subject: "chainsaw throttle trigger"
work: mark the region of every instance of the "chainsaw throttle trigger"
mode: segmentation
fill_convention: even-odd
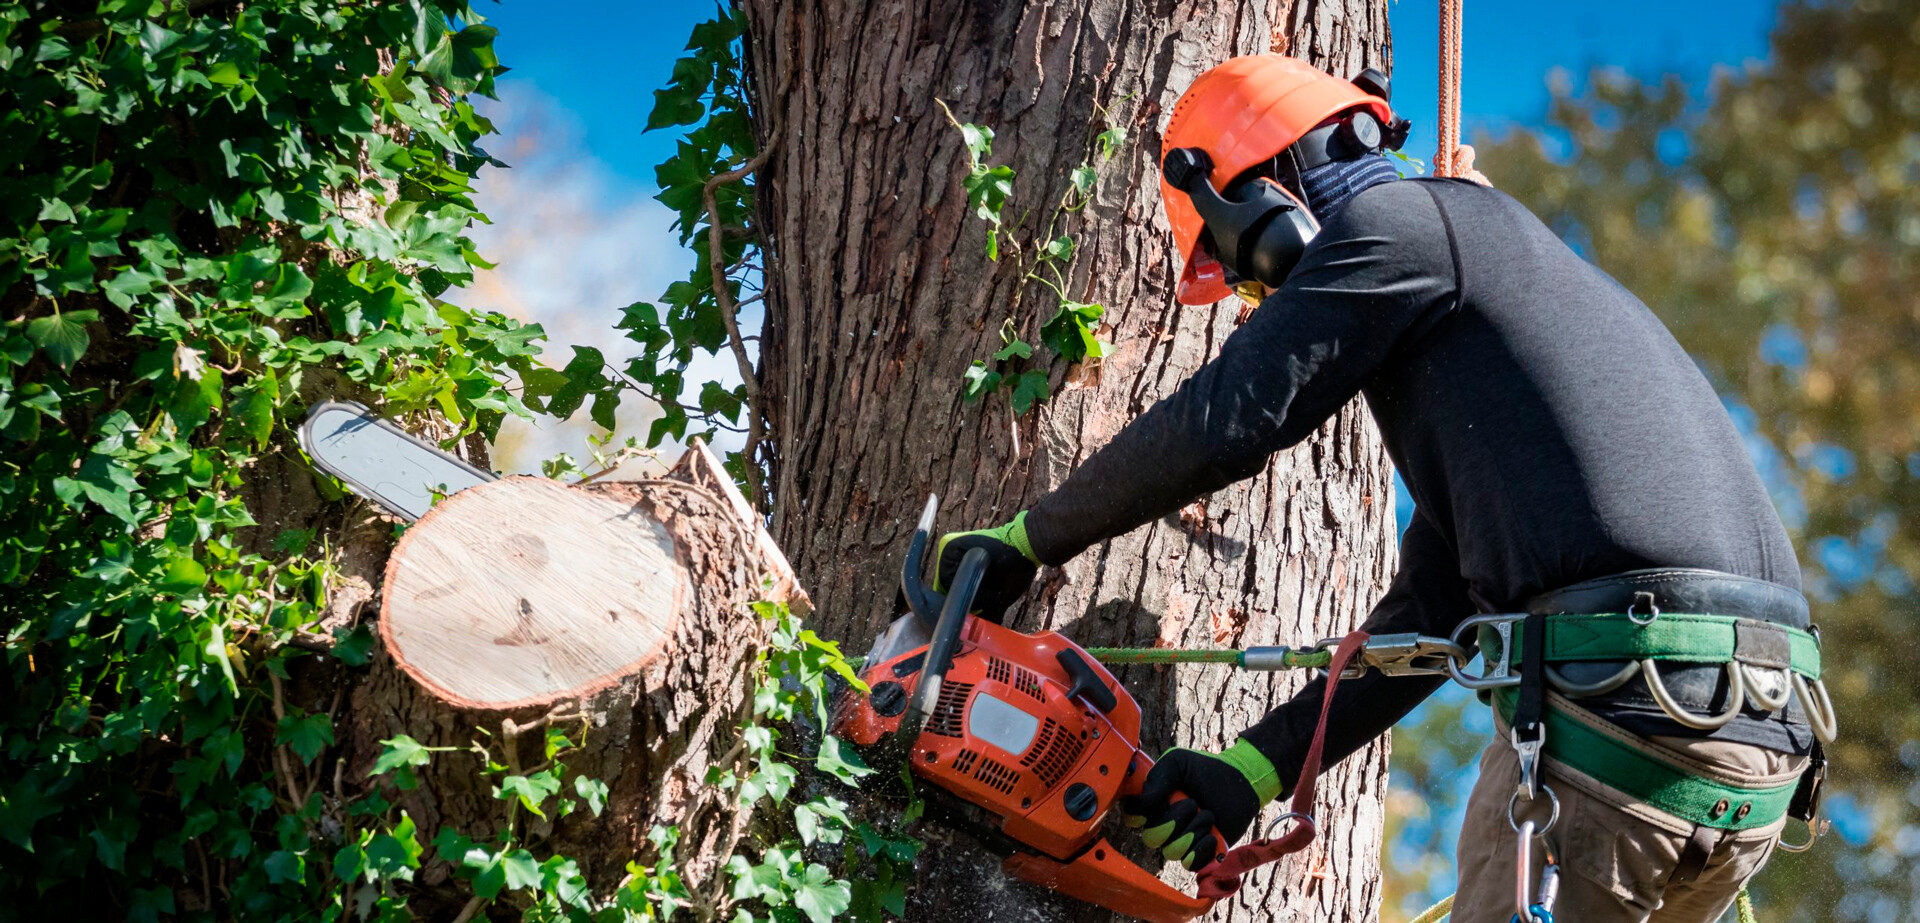
[[[1099,673],[1076,649],[1062,649],[1056,653],[1056,659],[1074,681],[1068,691],[1069,698],[1080,698],[1103,713],[1110,713],[1117,705],[1117,700],[1113,692],[1102,680]]]

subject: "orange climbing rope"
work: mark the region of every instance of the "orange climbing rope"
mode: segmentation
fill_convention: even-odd
[[[1442,177],[1462,176],[1466,173],[1466,164],[1461,163],[1460,127],[1461,24],[1463,0],[1439,0],[1439,31],[1438,122],[1439,142],[1433,161],[1433,174]]]

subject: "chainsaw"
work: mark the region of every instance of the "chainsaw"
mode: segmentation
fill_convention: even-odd
[[[968,551],[945,595],[926,587],[920,578],[938,499],[930,498],[909,545],[899,585],[909,611],[881,636],[861,670],[866,691],[847,690],[836,705],[832,730],[883,765],[910,765],[913,776],[987,813],[997,825],[983,841],[1004,853],[1003,870],[1013,876],[1108,910],[1155,923],[1183,923],[1207,912],[1219,897],[1232,892],[1243,871],[1284,854],[1252,855],[1266,840],[1237,848],[1238,863],[1222,850],[1202,865],[1200,895],[1187,895],[1125,856],[1102,835],[1103,823],[1118,798],[1140,793],[1154,760],[1140,748],[1141,708],[1116,678],[1084,649],[1057,632],[1022,633],[968,613],[987,564],[984,550]],[[1228,843],[1216,829],[1214,843]]]

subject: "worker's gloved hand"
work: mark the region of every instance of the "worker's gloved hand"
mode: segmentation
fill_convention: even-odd
[[[951,585],[963,557],[969,549],[982,548],[987,554],[987,567],[972,608],[983,617],[998,623],[1003,620],[1006,609],[1024,594],[1036,576],[1039,564],[1028,541],[1025,525],[1026,512],[1022,511],[1010,522],[997,528],[945,534],[939,539],[936,551],[937,571],[934,590],[942,592]]]
[[[1282,793],[1282,787],[1272,763],[1243,738],[1218,754],[1181,748],[1167,750],[1149,773],[1139,795],[1121,798],[1119,804],[1128,826],[1141,828],[1142,840],[1150,847],[1159,849],[1166,859],[1179,861],[1190,870],[1202,867],[1243,837],[1264,806]],[[1228,839],[1226,843],[1214,842],[1213,829]],[[1175,791],[1188,797],[1178,802],[1170,800]]]

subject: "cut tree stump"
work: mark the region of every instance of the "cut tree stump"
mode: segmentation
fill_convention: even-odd
[[[506,709],[580,698],[641,670],[661,653],[680,619],[688,591],[686,572],[673,534],[622,490],[575,489],[538,477],[511,477],[467,489],[443,501],[404,534],[387,567],[380,630],[387,650],[401,668],[440,699],[459,707]]]
[[[381,651],[353,700],[353,780],[365,780],[386,739],[403,733],[430,746],[455,747],[419,770],[420,786],[390,794],[423,831],[449,825],[475,839],[491,837],[508,822],[508,803],[493,796],[498,780],[471,745],[479,740],[515,774],[539,770],[546,727],[561,728],[578,747],[562,753],[569,786],[576,772],[609,785],[605,812],[545,820],[521,812],[521,837],[582,859],[589,881],[602,889],[619,881],[629,860],[650,856],[647,834],[656,824],[678,826],[681,872],[696,892],[721,880],[716,874],[742,832],[731,794],[705,784],[706,771],[733,751],[751,704],[753,666],[769,628],[748,606],[763,599],[806,605],[789,568],[710,451],[696,443],[665,479],[567,486],[533,477],[512,477],[460,491],[407,529],[389,562],[380,618]],[[442,884],[450,871],[436,859],[422,871],[422,884]]]

